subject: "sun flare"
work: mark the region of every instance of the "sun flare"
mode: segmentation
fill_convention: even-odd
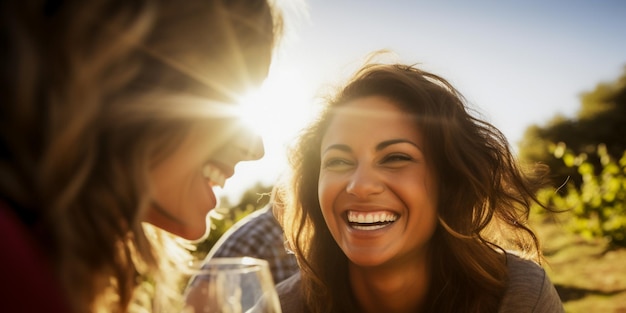
[[[311,84],[307,83],[297,72],[285,69],[275,68],[260,88],[251,91],[239,98],[238,115],[244,123],[263,138],[265,150],[265,155],[261,160],[252,162],[243,162],[238,164],[235,175],[227,181],[223,192],[229,196],[235,197],[256,183],[271,184],[277,179],[279,173],[287,167],[286,148],[287,144],[295,138],[298,132],[306,123],[310,117],[312,108]]]

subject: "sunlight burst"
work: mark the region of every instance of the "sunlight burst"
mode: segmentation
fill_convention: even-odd
[[[298,72],[285,69],[274,68],[264,83],[260,88],[251,91],[239,99],[238,115],[246,125],[252,129],[264,139],[265,155],[260,161],[238,163],[234,177],[228,180],[224,188],[233,197],[255,183],[273,184],[281,171],[287,166],[286,147],[295,137],[311,116],[312,109],[311,102],[311,84],[306,82]]]

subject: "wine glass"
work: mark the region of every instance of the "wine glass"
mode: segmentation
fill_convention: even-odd
[[[195,269],[192,277],[185,291],[185,312],[206,313],[281,313],[281,309],[274,283],[269,268],[268,261],[249,257],[230,257],[228,258],[214,258]]]

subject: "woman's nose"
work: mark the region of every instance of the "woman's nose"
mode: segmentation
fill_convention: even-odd
[[[264,156],[264,146],[262,138],[259,136],[255,136],[246,141],[248,142],[238,146],[240,150],[241,154],[241,161],[247,161],[258,160]]]
[[[346,192],[358,198],[365,199],[371,195],[375,195],[384,191],[384,183],[380,179],[374,169],[364,166],[358,166],[355,170],[351,176],[349,181],[346,187]]]
[[[228,143],[232,148],[235,155],[232,155],[239,161],[247,161],[258,160],[264,156],[264,146],[263,142],[262,137],[248,129],[244,128],[236,135],[232,138],[232,142]]]

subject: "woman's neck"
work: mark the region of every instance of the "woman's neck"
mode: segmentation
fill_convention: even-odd
[[[430,272],[427,257],[423,255],[419,257],[378,267],[361,267],[353,264],[349,264],[349,276],[353,294],[361,310],[366,313],[375,312],[395,313],[412,312],[418,312],[422,305],[427,294],[430,281]]]

